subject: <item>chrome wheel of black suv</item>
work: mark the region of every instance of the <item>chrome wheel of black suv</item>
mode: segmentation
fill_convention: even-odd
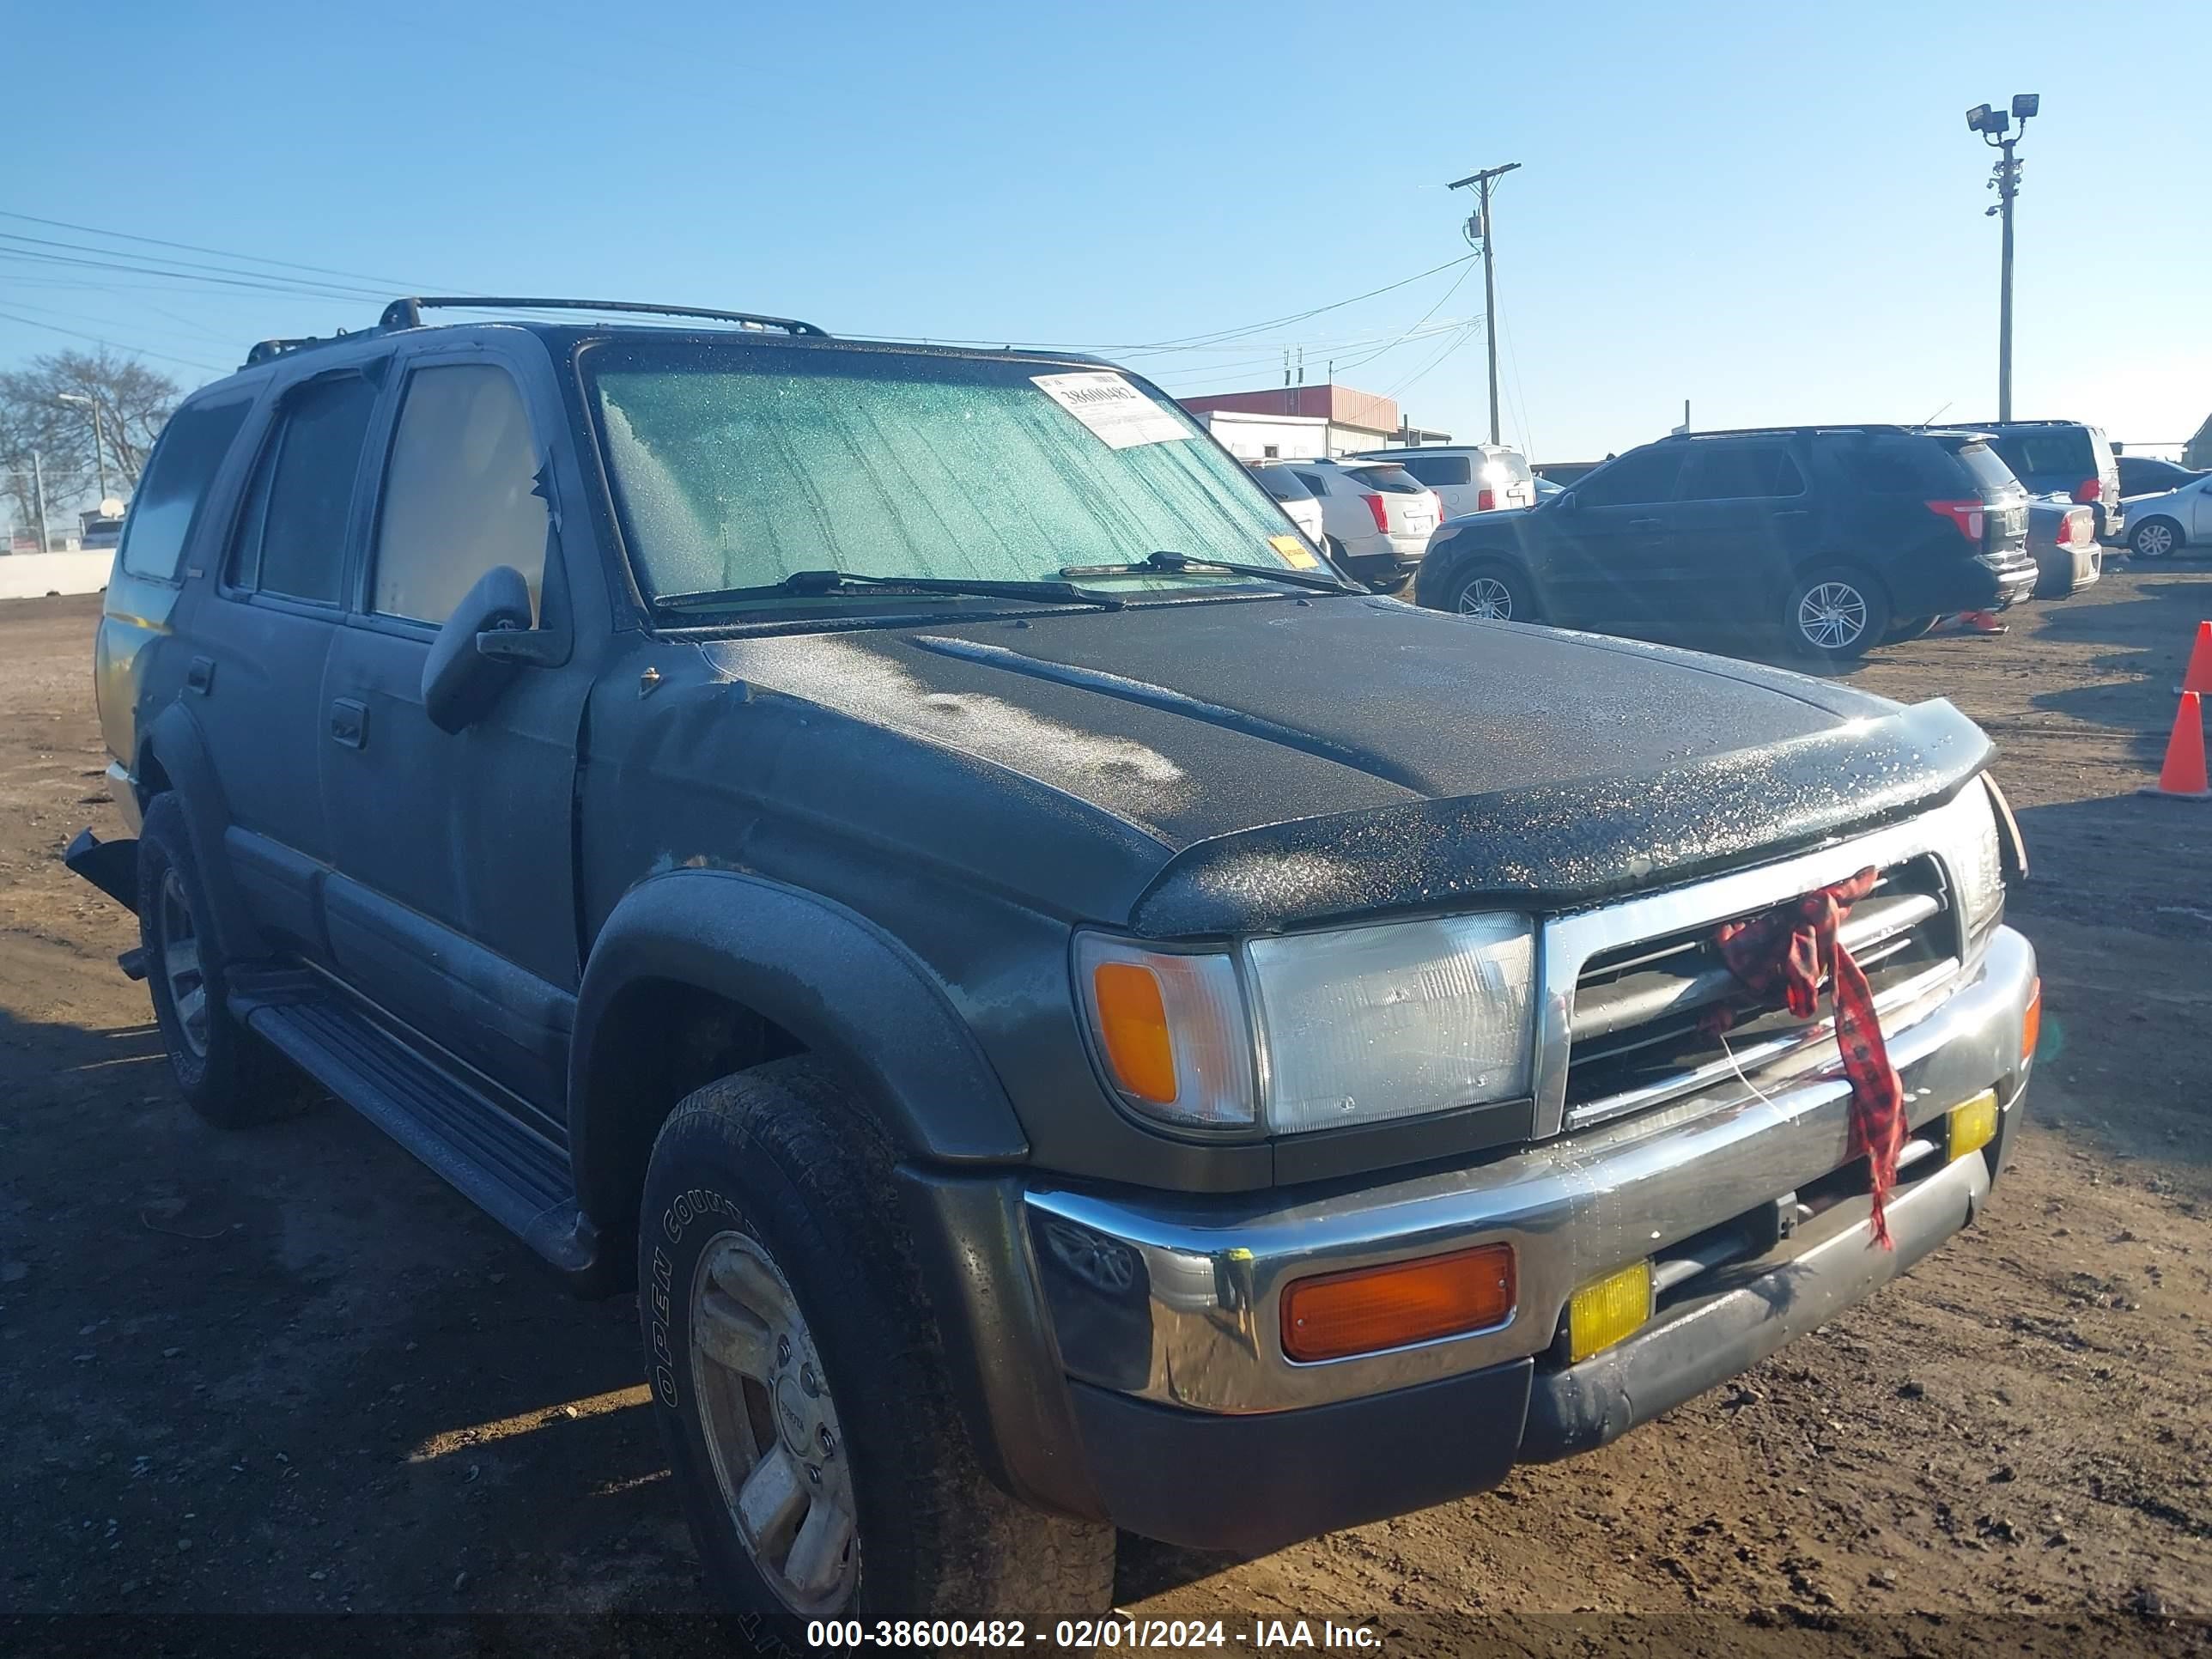
[[[1489,620],[1535,621],[1534,607],[1527,593],[1525,584],[1517,574],[1502,566],[1485,566],[1472,570],[1462,579],[1452,594],[1451,607],[1460,615]]]
[[[1785,606],[1784,624],[1792,647],[1828,659],[1852,660],[1884,639],[1890,630],[1889,605],[1877,586],[1855,571],[1832,567],[1803,578],[1792,591]]]

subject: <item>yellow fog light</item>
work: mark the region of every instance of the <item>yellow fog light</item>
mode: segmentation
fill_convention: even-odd
[[[1577,1363],[1631,1335],[1650,1317],[1653,1300],[1653,1279],[1649,1260],[1638,1261],[1575,1291],[1569,1310],[1570,1362]]]
[[[1978,1151],[1995,1139],[1998,1118],[1997,1098],[1994,1089],[1987,1090],[1950,1109],[1948,1115],[1949,1157],[1954,1160]]]

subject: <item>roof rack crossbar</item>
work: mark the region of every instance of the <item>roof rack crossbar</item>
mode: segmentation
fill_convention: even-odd
[[[425,308],[531,309],[571,310],[698,318],[738,324],[748,327],[778,330],[793,336],[829,338],[826,331],[814,325],[795,319],[740,312],[631,301],[499,296],[410,296],[393,301],[382,313],[379,325],[388,329],[422,326],[422,313]]]
[[[1804,425],[1702,429],[1686,432],[1670,432],[1663,441],[1689,441],[1706,438],[1786,435],[1807,435],[1826,433],[1891,434],[1911,430],[1890,422],[1834,422]]]

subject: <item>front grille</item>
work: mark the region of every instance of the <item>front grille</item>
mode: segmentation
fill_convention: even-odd
[[[1832,1030],[1826,995],[1816,1018],[1802,1021],[1789,1012],[1780,996],[1757,998],[1734,978],[1711,940],[1718,921],[1599,952],[1587,960],[1577,981],[1570,1031],[1564,1127],[1572,1128],[1661,1103],[1732,1074],[1776,1063],[1819,1041]],[[1923,855],[1884,870],[1875,890],[1853,907],[1840,930],[1843,942],[1866,972],[1878,1006],[1891,1006],[1957,971],[1959,944],[1941,866]],[[1733,1014],[1724,1041],[1705,1027],[1709,1014],[1725,1005]]]

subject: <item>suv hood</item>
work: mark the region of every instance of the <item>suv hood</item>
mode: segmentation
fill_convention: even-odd
[[[1077,808],[1111,821],[1117,842],[1152,848],[1125,915],[1153,932],[1239,931],[1462,895],[1482,884],[1563,899],[1616,883],[1644,885],[1692,847],[1708,859],[1790,842],[1954,789],[1987,750],[1978,730],[1941,703],[1941,720],[1820,681],[1716,658],[1596,635],[1464,619],[1382,599],[1267,598],[881,629],[711,641],[702,647],[718,680],[745,682],[748,699],[788,698],[910,738],[971,775],[979,762],[1059,817]],[[869,781],[884,811],[898,812],[903,768],[881,769]],[[1048,826],[1006,823],[1008,841]]]

